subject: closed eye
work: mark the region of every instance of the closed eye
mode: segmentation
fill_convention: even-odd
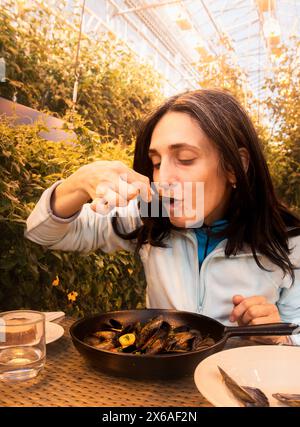
[[[190,165],[197,159],[192,159],[182,160],[178,159],[179,162],[184,165]]]
[[[183,165],[189,165],[193,164],[193,162],[197,159],[190,159],[182,160],[178,159],[179,163]],[[157,164],[153,164],[153,169],[158,170],[160,169],[160,163],[155,163]]]

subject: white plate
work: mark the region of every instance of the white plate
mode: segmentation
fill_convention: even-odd
[[[299,367],[300,357],[300,347],[290,346],[263,345],[257,346],[241,347],[227,350],[217,353],[203,360],[197,367],[194,374],[194,378],[197,388],[203,396],[215,406],[222,407],[230,407],[241,406],[225,385],[217,366],[223,368],[239,385],[259,388],[265,393],[269,400],[270,406],[285,406],[273,398],[271,394],[278,393],[295,393],[300,394],[300,371]]]
[[[56,323],[46,321],[46,344],[52,343],[53,342],[60,338],[64,333],[64,330],[62,326]]]

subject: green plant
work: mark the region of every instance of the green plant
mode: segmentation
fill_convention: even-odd
[[[265,88],[267,95],[265,101],[265,107],[272,118],[272,125],[270,130],[269,151],[269,161],[276,186],[278,194],[284,202],[300,214],[300,98],[299,94],[300,80],[300,70],[299,65],[300,43],[298,39],[292,38],[289,42],[289,46],[281,46],[282,53],[273,68],[274,75],[272,79],[268,78],[265,83]]]
[[[62,118],[72,106],[72,95],[75,78],[74,73],[74,65],[78,34],[77,30],[79,23],[79,16],[73,15],[64,19],[55,6],[50,10],[39,2],[27,2],[25,6],[17,8],[13,0],[5,0],[0,11],[0,56],[5,58],[7,66],[7,82],[0,85],[0,95],[11,100],[16,94],[18,102],[39,110],[49,110]],[[139,121],[158,101],[161,97],[160,89],[161,85],[158,75],[149,64],[141,64],[133,53],[127,46],[111,37],[100,33],[92,39],[83,36],[80,47],[79,80],[77,111],[85,120],[87,127],[103,136],[109,134],[112,139],[122,136],[124,143],[131,144]],[[64,8],[64,2],[59,2],[58,8]]]
[[[74,128],[78,135],[77,143],[46,141],[39,136],[39,132],[44,129],[42,122],[32,126],[25,125],[13,127],[9,121],[4,119],[0,119],[0,222],[1,244],[0,271],[0,310],[8,310],[18,308],[26,308],[48,310],[60,309],[72,314],[80,315],[123,308],[144,307],[145,280],[142,266],[139,260],[132,255],[124,252],[113,254],[104,254],[100,250],[88,255],[47,250],[25,239],[24,234],[26,219],[40,196],[42,191],[55,181],[68,175],[81,165],[96,159],[118,159],[131,164],[132,146],[124,145],[121,138],[117,141],[100,142],[99,136],[91,133],[76,114],[72,119]]]
[[[267,93],[265,100],[257,99],[246,84],[245,77],[241,69],[233,60],[234,56],[227,52],[214,57],[204,53],[198,64],[199,74],[199,85],[203,88],[221,88],[233,94],[247,110],[255,126],[265,153],[278,197],[295,212],[300,214],[300,99],[299,92],[300,82],[299,59],[300,44],[298,39],[290,40],[290,44],[282,47],[282,55],[277,60],[277,64],[272,67],[273,76],[267,78],[262,89]]]

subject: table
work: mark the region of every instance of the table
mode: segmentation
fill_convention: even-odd
[[[100,407],[105,406],[109,407],[126,406],[197,407],[212,406],[199,392],[194,383],[193,376],[186,377],[176,380],[136,380],[110,376],[102,373],[90,366],[74,347],[69,334],[69,328],[75,320],[71,318],[65,318],[58,322],[64,327],[65,332],[63,337],[47,346],[47,356],[46,365],[37,378],[25,382],[10,384],[0,383],[0,406],[13,407],[25,406],[70,407],[79,406]],[[244,345],[254,345],[250,340],[232,338],[227,341],[226,348]]]

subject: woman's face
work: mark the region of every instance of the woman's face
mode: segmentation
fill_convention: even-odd
[[[224,216],[231,191],[231,185],[226,174],[221,166],[219,154],[216,148],[201,129],[195,119],[185,113],[177,112],[169,112],[163,116],[154,128],[149,149],[149,156],[153,164],[153,180],[160,189],[162,195],[171,196],[179,201],[168,205],[168,213],[171,223],[178,227],[193,227],[201,226],[202,222],[210,224]]]

